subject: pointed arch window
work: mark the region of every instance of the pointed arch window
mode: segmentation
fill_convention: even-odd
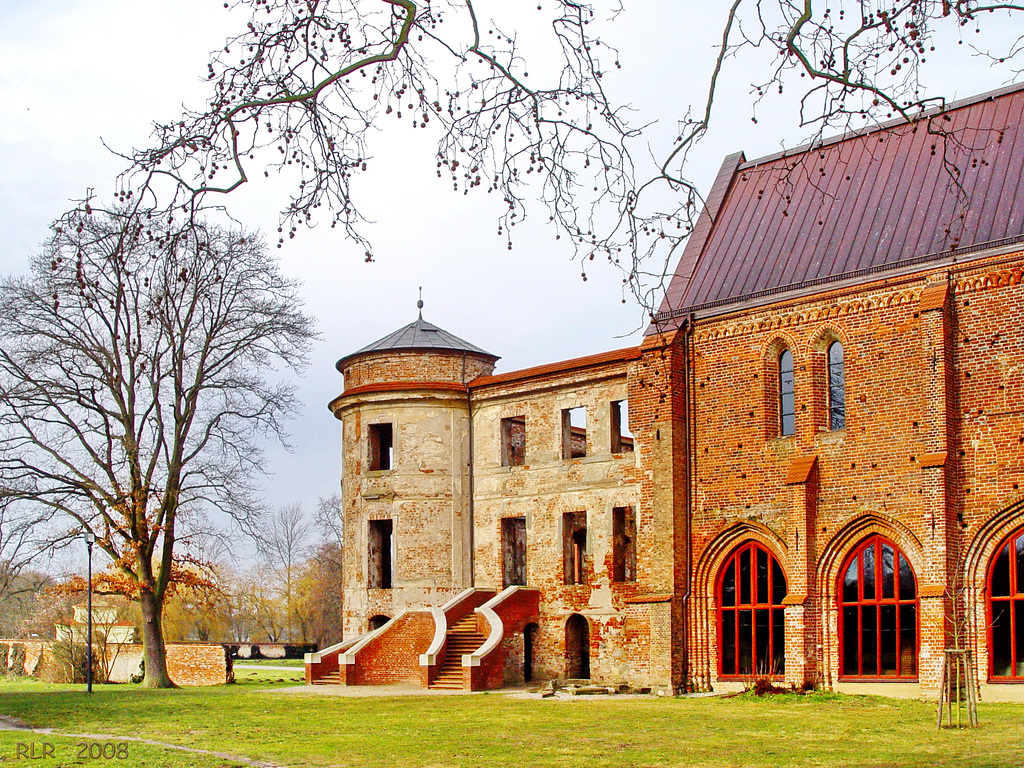
[[[918,623],[916,577],[906,557],[892,542],[876,534],[857,547],[844,563],[839,588],[839,623],[841,670],[843,677],[880,677],[917,678],[917,651]]]
[[[717,595],[719,608],[719,671],[722,676],[761,674],[780,675],[784,673],[785,651],[785,628],[783,600],[787,592],[786,580],[781,567],[771,552],[757,542],[749,542],[742,545],[729,555],[724,565]]]
[[[782,437],[795,434],[795,393],[793,356],[790,350],[786,349],[781,352],[778,359],[779,403],[779,433]]]
[[[827,353],[828,385],[829,429],[834,431],[845,429],[845,388],[844,365],[844,352],[842,344],[837,340],[828,345]]]
[[[988,603],[990,648],[989,674],[992,679],[1003,680],[1024,681],[1024,528],[1011,536],[997,551],[992,563],[989,575]]]

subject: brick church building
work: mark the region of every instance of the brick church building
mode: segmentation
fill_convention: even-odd
[[[965,649],[984,699],[1024,698],[1024,241],[1024,87],[1017,86],[956,103],[909,123],[898,121],[750,162],[740,153],[726,157],[652,326],[640,346],[508,373],[494,373],[497,357],[421,318],[338,362],[345,390],[329,407],[342,424],[345,622],[338,645],[307,657],[307,681],[361,684],[413,681],[425,686],[482,689],[531,680],[574,678],[671,691],[738,688],[754,675],[845,691],[937,695],[946,647]]]

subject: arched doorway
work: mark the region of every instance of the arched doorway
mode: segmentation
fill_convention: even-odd
[[[918,619],[916,577],[910,563],[894,543],[876,534],[858,545],[844,562],[838,586],[839,604],[840,667],[842,677],[880,677],[917,678]]]
[[[1024,679],[1024,529],[1020,529],[1009,537],[997,550],[989,571],[988,589],[989,665],[990,679],[1020,682]]]
[[[383,615],[375,615],[369,619],[369,630],[374,631],[382,627],[390,621],[390,617]]]
[[[732,676],[757,674],[782,675],[785,670],[785,618],[783,600],[787,593],[787,584],[782,568],[772,553],[759,543],[751,541],[743,544],[731,553],[724,564],[717,594],[719,608],[719,675]]]
[[[523,681],[530,681],[534,679],[534,662],[539,626],[535,623],[529,623],[524,629]]]
[[[590,679],[590,656],[589,625],[585,617],[579,614],[572,614],[566,622],[565,631],[566,677],[570,679]]]

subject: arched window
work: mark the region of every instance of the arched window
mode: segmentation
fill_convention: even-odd
[[[1013,535],[1000,547],[993,561],[989,578],[990,677],[1000,679],[1024,680],[1024,528]]]
[[[789,350],[783,350],[780,354],[778,360],[779,384],[779,434],[783,436],[795,434],[795,401],[793,355]]]
[[[884,677],[917,678],[917,606],[916,577],[907,559],[893,543],[877,535],[860,544],[845,562],[839,587],[841,655],[841,668],[843,677]]]
[[[787,592],[786,579],[778,562],[768,550],[756,542],[750,542],[742,545],[729,556],[724,566],[718,590],[719,620],[719,655],[721,675],[783,674],[785,657],[784,610],[782,602]]]
[[[844,358],[843,347],[840,342],[836,341],[829,345],[827,352],[828,382],[829,430],[839,430],[845,428],[845,399]]]

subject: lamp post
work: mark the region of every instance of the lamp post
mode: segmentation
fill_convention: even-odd
[[[90,531],[86,531],[84,537],[87,545],[88,557],[88,582],[87,605],[87,668],[86,672],[87,684],[87,693],[92,694],[92,670],[93,666],[92,659],[92,637],[93,631],[92,624],[93,620],[92,609],[92,547],[95,541],[95,535]]]

